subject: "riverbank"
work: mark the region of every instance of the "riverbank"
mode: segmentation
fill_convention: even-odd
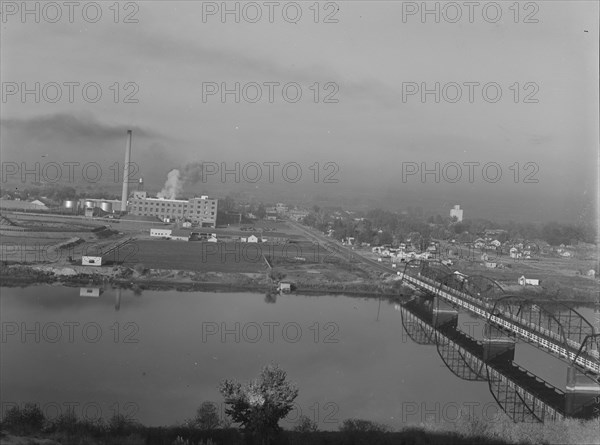
[[[43,265],[33,265],[13,264],[0,267],[0,284],[5,287],[22,287],[41,284],[62,285],[72,287],[92,287],[108,285],[115,287],[137,291],[150,290],[162,291],[173,290],[185,292],[210,291],[245,292],[249,291],[271,293],[276,292],[276,285],[267,274],[249,273],[197,272],[174,270],[148,269],[141,271],[119,266],[111,268],[92,268],[80,266],[58,267]],[[365,296],[407,296],[411,293],[396,282],[355,282],[324,282],[304,280],[295,284],[294,292],[304,294],[359,294]]]
[[[165,291],[174,290],[184,292],[243,292],[276,293],[276,285],[265,273],[201,272],[176,270],[148,269],[140,272],[130,268],[122,266],[93,268],[76,265],[66,267],[58,266],[21,264],[3,264],[0,268],[0,286],[5,287],[22,287],[47,284],[74,287],[90,287],[109,286],[138,291]],[[318,277],[313,278],[308,275],[303,279],[294,282],[294,294],[325,295],[329,294],[360,295],[366,297],[408,297],[415,292],[395,280],[367,280],[342,282],[332,281],[324,281]],[[552,298],[551,302],[579,306],[590,306],[597,303],[587,298],[568,299]],[[532,300],[542,302],[551,301],[539,295],[528,295]]]

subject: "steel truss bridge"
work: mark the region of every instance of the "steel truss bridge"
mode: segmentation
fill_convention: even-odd
[[[401,280],[430,295],[440,297],[454,306],[461,308],[486,320],[491,326],[495,326],[544,350],[556,355],[600,383],[600,360],[599,347],[600,337],[593,325],[577,311],[561,303],[539,303],[517,295],[507,294],[497,282],[485,276],[468,276],[454,272],[439,261],[421,260],[414,260],[406,262]]]
[[[436,323],[430,301],[428,306],[414,298],[400,307],[403,329],[415,343],[423,345],[436,345],[438,354],[448,369],[456,376],[467,381],[487,382],[489,390],[496,402],[514,422],[539,422],[559,420],[569,417],[586,419],[597,417],[599,404],[596,398],[591,398],[588,402],[569,412],[566,393],[514,363],[514,347],[494,356],[489,356],[485,351],[485,342],[478,341],[456,328],[457,317],[444,323]]]

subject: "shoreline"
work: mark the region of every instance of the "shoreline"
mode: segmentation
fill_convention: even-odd
[[[118,268],[109,270],[94,270],[89,273],[77,272],[76,267],[55,267],[44,265],[30,265],[16,264],[9,266],[3,266],[0,270],[0,287],[26,287],[42,285],[59,285],[69,287],[95,287],[109,285],[116,288],[135,290],[194,292],[201,291],[246,292],[256,292],[268,294],[277,294],[276,285],[260,273],[260,278],[237,273],[207,273],[212,280],[196,280],[188,278],[155,278],[147,276],[133,276],[129,268]],[[355,283],[334,282],[330,283],[298,283],[290,294],[319,295],[335,294],[340,295],[361,295],[367,297],[404,297],[410,295],[408,290],[393,284],[375,283]],[[172,270],[170,274],[178,275],[180,271]]]
[[[179,278],[180,274],[189,272],[176,270],[166,271],[151,270],[155,273],[160,272],[175,276],[161,278],[142,275],[135,276],[132,270],[126,267],[104,268],[103,270],[86,268],[82,270],[82,266],[68,266],[60,267],[43,264],[16,264],[8,265],[4,264],[0,269],[0,287],[26,287],[42,285],[57,285],[69,287],[88,287],[109,286],[117,288],[140,291],[217,292],[255,292],[269,294],[278,294],[275,284],[261,274],[251,274],[206,272],[201,278],[211,278],[211,280],[188,278]],[[320,283],[301,282],[296,284],[291,294],[308,295],[345,295],[371,297],[407,297],[415,293],[410,288],[391,282],[387,283],[375,282],[351,283],[340,282]],[[598,301],[585,299],[563,299],[533,298],[532,302],[536,301],[554,303],[561,303],[574,306],[596,306]]]

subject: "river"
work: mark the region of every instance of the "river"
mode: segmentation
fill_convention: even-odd
[[[417,344],[406,334],[398,304],[383,299],[340,296],[279,295],[273,299],[254,293],[150,291],[137,294],[128,290],[105,289],[99,297],[80,296],[80,288],[42,285],[22,288],[1,288],[0,304],[2,327],[0,390],[3,413],[14,404],[38,403],[50,419],[72,407],[78,415],[89,419],[106,418],[118,412],[148,425],[171,425],[194,416],[196,408],[204,401],[214,401],[222,408],[222,398],[216,389],[223,378],[247,380],[256,376],[265,364],[277,362],[300,389],[295,408],[280,426],[291,428],[301,412],[312,419],[324,430],[336,429],[345,418],[360,418],[380,422],[396,428],[431,420],[435,422],[454,421],[460,409],[468,409],[491,420],[500,411],[485,382],[468,382],[454,376],[442,362],[435,346]],[[564,387],[567,366],[530,346],[518,344],[516,358],[546,373],[543,377],[560,387]],[[460,327],[467,332],[483,325],[461,314]]]

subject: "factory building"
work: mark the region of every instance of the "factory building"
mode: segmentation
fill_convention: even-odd
[[[187,200],[156,198],[151,198],[147,197],[145,192],[140,191],[136,191],[130,199],[128,209],[129,214],[143,216],[154,216],[164,220],[178,220],[186,219],[199,224],[202,227],[216,227],[217,209],[218,200],[210,198],[206,196],[197,197]]]

